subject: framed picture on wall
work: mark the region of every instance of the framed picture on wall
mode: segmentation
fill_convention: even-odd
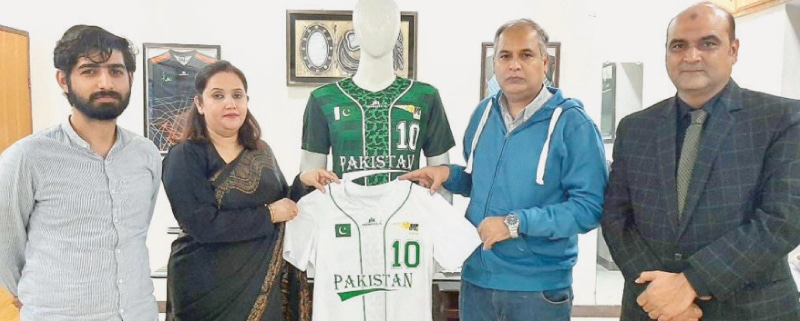
[[[352,11],[296,11],[288,10],[286,19],[287,23],[287,86],[315,86],[353,76],[357,69],[360,57],[360,46],[353,30],[352,19]],[[417,12],[401,12],[401,25],[394,51],[394,69],[398,76],[412,79],[416,77],[416,60]]]
[[[494,42],[483,42],[481,52],[481,68],[480,99],[482,100],[486,97],[498,92],[500,88],[494,73]],[[561,42],[549,42],[547,48],[547,52],[549,56],[549,63],[547,72],[544,81],[546,86],[555,87],[559,87],[560,63],[560,58]]]
[[[193,108],[193,99],[195,95],[194,81],[196,73],[207,65],[221,59],[221,49],[219,45],[173,44],[143,43],[144,69],[144,94],[145,98],[144,119],[144,132],[146,137],[153,141],[163,155],[170,147],[180,140],[183,136],[189,111]]]
[[[607,62],[602,65],[602,90],[601,113],[601,118],[600,131],[605,143],[613,143],[614,140],[616,119],[616,64]]]

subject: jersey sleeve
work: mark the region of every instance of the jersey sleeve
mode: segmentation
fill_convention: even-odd
[[[438,91],[434,89],[433,98],[430,106],[426,133],[423,148],[426,157],[438,156],[446,152],[456,144]]]
[[[314,218],[313,211],[309,210],[311,206],[302,201],[298,205],[299,212],[297,216],[286,223],[286,229],[284,237],[283,252],[283,258],[288,262],[300,270],[305,271],[310,267],[314,266],[316,256],[317,238],[318,231],[317,224]]]
[[[426,206],[431,209],[428,218],[433,230],[432,240],[433,246],[433,255],[434,259],[443,270],[455,270],[461,267],[463,263],[469,256],[481,243],[476,227],[471,224],[460,211],[451,205],[442,197],[438,194],[432,195],[421,195],[420,197],[428,197],[430,204]]]
[[[327,120],[318,99],[312,93],[308,101],[304,112],[301,147],[304,150],[327,155],[331,146],[330,139],[330,133]]]

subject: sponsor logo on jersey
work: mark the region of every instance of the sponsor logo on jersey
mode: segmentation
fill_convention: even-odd
[[[380,226],[382,225],[382,221],[376,219],[371,217],[372,218],[369,218],[367,222],[362,224],[362,226]]]
[[[380,169],[397,169],[411,171],[415,160],[415,155],[389,155],[367,156],[359,155],[361,156],[340,156],[340,163],[341,171],[345,173],[353,171]]]
[[[381,103],[377,100],[373,100],[373,102],[365,106],[368,108],[380,108],[382,107]]]
[[[417,106],[411,105],[395,105],[394,107],[408,112],[412,114],[413,119],[420,120],[422,111],[422,108]]]
[[[406,222],[408,221],[404,222],[396,223],[395,225],[405,230],[413,232],[418,232],[419,230],[419,224],[417,223]]]
[[[161,79],[162,82],[172,82],[174,80],[173,77],[170,76],[166,74],[162,74]]]
[[[351,235],[351,225],[349,224],[335,224],[335,237],[339,238],[340,237],[350,237]]]
[[[405,288],[412,288],[414,273],[387,273],[385,274],[345,274],[347,275],[334,274],[333,283],[334,281],[334,288],[342,301],[370,293],[381,291],[390,291],[399,290]]]
[[[178,56],[176,55],[175,57],[177,61],[184,65],[188,64],[189,60],[193,57],[191,55],[189,56]]]

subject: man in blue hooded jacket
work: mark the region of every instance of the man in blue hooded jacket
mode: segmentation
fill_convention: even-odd
[[[572,270],[577,258],[577,235],[591,230],[598,226],[602,208],[603,196],[608,177],[602,139],[596,125],[586,114],[580,101],[566,98],[559,89],[544,86],[543,81],[549,58],[546,52],[548,37],[545,31],[531,19],[521,19],[507,22],[496,32],[494,68],[502,91],[481,101],[471,118],[463,142],[466,165],[431,166],[403,175],[401,179],[414,180],[434,191],[443,185],[448,190],[471,198],[466,215],[477,228],[483,242],[483,248],[475,251],[463,265],[460,305],[460,319],[464,321],[505,320],[569,320],[572,306]]]

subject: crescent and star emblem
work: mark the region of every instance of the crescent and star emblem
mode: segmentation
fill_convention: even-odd
[[[335,227],[335,237],[339,238],[340,237],[350,237],[351,235],[351,228],[350,224],[336,224]]]

